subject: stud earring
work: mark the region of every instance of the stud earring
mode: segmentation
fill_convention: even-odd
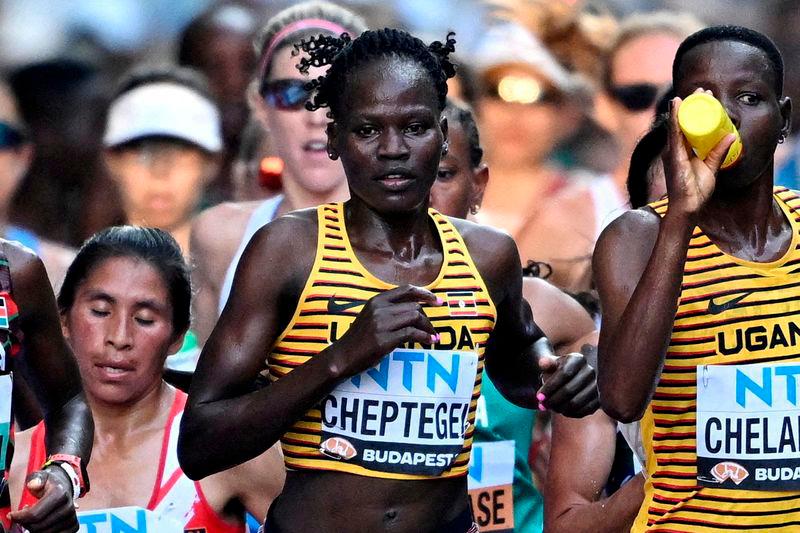
[[[477,215],[480,209],[480,205],[476,204],[472,206],[471,205],[470,212],[473,215]]]

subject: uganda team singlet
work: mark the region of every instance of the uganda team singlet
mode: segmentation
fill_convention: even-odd
[[[647,453],[645,499],[631,531],[685,532],[690,531],[800,531],[800,411],[797,406],[797,381],[794,376],[800,373],[800,215],[800,199],[795,192],[776,188],[773,196],[792,226],[792,240],[782,258],[768,263],[749,262],[724,253],[696,226],[689,244],[676,316],[663,370],[652,399],[642,419],[643,444]],[[668,199],[650,205],[661,216],[667,213]]]
[[[446,302],[440,307],[422,307],[442,339],[434,345],[406,345],[385,356],[375,367],[346,379],[298,421],[281,438],[285,462],[290,470],[331,470],[373,477],[399,479],[420,479],[466,476],[471,450],[476,406],[480,391],[484,351],[496,317],[496,309],[459,233],[445,217],[430,209],[443,249],[443,263],[437,278],[426,287]],[[345,229],[343,203],[323,205],[317,209],[319,227],[315,262],[291,320],[272,348],[268,358],[270,379],[277,380],[308,360],[344,335],[369,298],[395,287],[370,274],[355,256]]]

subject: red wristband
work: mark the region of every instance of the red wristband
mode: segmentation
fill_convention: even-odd
[[[79,487],[79,493],[76,498],[84,496],[89,490],[89,479],[80,457],[72,455],[62,454],[54,454],[49,456],[47,460],[41,467],[43,469],[48,466],[54,464],[62,464],[71,466],[76,473]]]

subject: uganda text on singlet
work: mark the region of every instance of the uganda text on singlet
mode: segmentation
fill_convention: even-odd
[[[426,287],[446,302],[442,307],[422,307],[441,337],[435,345],[406,345],[388,354],[376,366],[341,382],[336,388],[292,426],[281,438],[286,467],[297,470],[331,470],[381,478],[414,479],[466,476],[470,456],[475,412],[480,390],[484,351],[496,317],[496,309],[460,235],[446,218],[431,209],[430,215],[443,247],[443,263],[437,278]],[[395,287],[370,274],[355,256],[345,229],[342,204],[330,204],[318,207],[319,229],[315,262],[290,323],[277,340],[268,357],[270,379],[277,380],[342,337],[370,297]]]
[[[642,437],[647,456],[645,498],[632,531],[798,531],[800,527],[800,409],[797,405],[798,379],[800,375],[800,233],[800,199],[794,191],[775,189],[774,199],[793,229],[788,250],[776,261],[765,263],[745,261],[722,252],[698,227],[694,228],[689,245],[676,315],[661,377],[642,421]],[[667,199],[651,206],[661,217],[667,212]]]

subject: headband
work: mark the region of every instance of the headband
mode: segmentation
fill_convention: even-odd
[[[109,148],[144,137],[159,136],[174,137],[191,143],[213,153],[221,150],[223,145],[220,129],[220,115],[214,103],[194,90],[172,82],[157,82],[137,87],[125,93],[114,102],[109,110],[103,142]]]
[[[328,20],[316,18],[300,19],[287,25],[273,36],[262,55],[258,70],[258,77],[259,83],[263,83],[263,77],[275,51],[278,47],[290,34],[309,29],[315,29],[327,31],[339,36],[343,33],[348,33],[347,29],[336,23]]]

